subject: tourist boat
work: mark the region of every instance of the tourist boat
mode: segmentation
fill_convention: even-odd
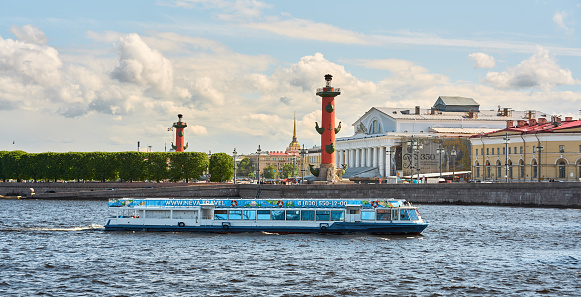
[[[278,200],[256,199],[201,199],[145,198],[141,199],[121,198],[123,199],[109,199],[108,206],[115,214],[108,218],[104,226],[105,230],[150,231],[226,232],[251,232],[255,231],[274,233],[360,233],[385,234],[419,234],[428,226],[428,222],[422,219],[417,208],[404,200],[313,199],[282,199]]]

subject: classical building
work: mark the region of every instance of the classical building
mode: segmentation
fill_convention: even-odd
[[[506,127],[506,120],[517,121],[532,118],[535,114],[545,116],[541,111],[514,111],[509,108],[500,108],[493,110],[481,110],[480,105],[472,98],[440,96],[432,107],[423,109],[418,106],[411,108],[372,107],[353,124],[354,132],[353,136],[337,139],[336,152],[336,163],[338,167],[342,164],[347,164],[347,172],[343,177],[381,177],[422,173],[435,173],[441,171],[471,171],[469,136],[490,132]],[[452,151],[456,151],[456,156],[452,156]]]
[[[504,181],[545,181],[549,180],[572,181],[578,181],[581,177],[581,120],[574,120],[568,116],[564,121],[557,117],[552,117],[550,121],[542,117],[537,119],[532,118],[528,120],[507,121],[507,128],[496,131],[477,135],[470,138],[472,150],[472,175],[474,179],[481,180]]]

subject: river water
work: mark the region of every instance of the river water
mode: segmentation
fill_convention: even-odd
[[[258,233],[222,234],[121,232],[104,232],[102,226],[108,213],[105,201],[62,201],[0,200],[0,296],[233,296],[486,296],[495,295],[518,296],[579,296],[581,289],[581,211],[576,209],[548,209],[480,206],[422,205],[419,212],[432,224],[419,236],[323,235],[283,235]]]

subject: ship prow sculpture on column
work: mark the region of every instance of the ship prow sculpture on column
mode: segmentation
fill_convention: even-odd
[[[320,168],[316,169],[312,166],[310,166],[311,173],[316,177],[315,181],[336,183],[342,181],[343,168],[338,169],[335,163],[335,135],[341,130],[341,122],[336,128],[335,123],[335,97],[341,94],[339,88],[331,87],[332,75],[328,74],[325,75],[326,85],[324,88],[317,89],[316,95],[322,97],[322,109],[321,126],[319,126],[318,122],[315,122],[315,129],[321,136],[321,163]]]

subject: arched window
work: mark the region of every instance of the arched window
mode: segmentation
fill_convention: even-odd
[[[524,179],[525,175],[525,171],[524,162],[522,159],[519,162],[520,173],[519,177]]]
[[[496,162],[497,170],[497,179],[503,178],[502,177],[502,165],[500,161],[498,161]]]
[[[486,177],[489,178],[491,177],[491,166],[489,161],[486,161],[485,165],[486,169]]]
[[[476,172],[476,177],[478,177],[479,179],[480,175],[480,167],[479,162],[476,162],[475,166]]]
[[[513,177],[513,167],[512,160],[509,160],[508,163],[508,178],[512,179]]]
[[[537,178],[538,176],[538,170],[537,161],[535,160],[533,160],[532,167],[532,176],[533,178]]]
[[[564,161],[560,161],[558,164],[558,177],[561,178],[566,178],[566,162]]]
[[[371,123],[369,130],[369,134],[376,134],[381,133],[381,129],[379,121],[376,119],[374,119]]]

